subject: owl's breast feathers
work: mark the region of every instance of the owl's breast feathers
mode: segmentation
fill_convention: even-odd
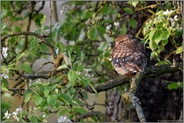
[[[127,34],[129,35],[123,35],[119,36],[116,40],[115,46],[112,50],[112,55],[111,53],[112,60],[112,64],[113,64],[115,69],[118,73],[122,75],[135,73],[138,72],[142,72],[146,66],[147,60],[145,56],[145,51],[144,47],[137,39],[133,39],[131,35]]]

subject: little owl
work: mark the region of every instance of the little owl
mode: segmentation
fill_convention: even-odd
[[[118,73],[122,75],[131,74],[144,71],[145,66],[146,68],[147,60],[145,56],[145,49],[144,47],[137,39],[133,38],[133,36],[129,34],[126,35],[122,35],[116,38],[115,41],[115,45],[112,50],[111,59],[112,59],[112,63],[115,69]]]

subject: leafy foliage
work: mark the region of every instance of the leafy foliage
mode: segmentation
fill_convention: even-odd
[[[45,1],[40,2],[30,1],[25,2],[17,1],[12,2],[8,1],[3,1],[1,5],[1,17],[2,21],[1,26],[1,31],[2,39],[8,35],[1,43],[1,47],[8,47],[7,57],[2,57],[1,66],[1,84],[2,92],[5,93],[9,92],[22,96],[25,104],[34,103],[35,106],[29,108],[18,115],[17,114],[18,120],[14,117],[6,121],[7,116],[3,121],[36,122],[46,122],[46,118],[52,113],[57,113],[58,117],[61,116],[66,115],[73,121],[84,121],[84,119],[75,119],[77,115],[83,115],[93,109],[85,102],[89,98],[86,89],[89,86],[97,93],[94,87],[95,84],[101,84],[118,76],[114,71],[110,59],[109,61],[110,55],[109,44],[113,41],[116,36],[129,33],[132,30],[136,30],[140,28],[140,32],[143,36],[143,42],[147,49],[151,49],[150,59],[158,61],[156,65],[167,64],[173,62],[169,58],[170,54],[167,52],[166,47],[171,44],[174,49],[173,53],[177,55],[181,55],[183,51],[182,45],[179,39],[183,33],[181,16],[176,8],[167,4],[165,6],[169,10],[169,14],[167,14],[165,9],[160,8],[156,8],[156,12],[152,15],[148,15],[147,19],[139,26],[138,20],[134,18],[134,15],[139,12],[139,6],[146,7],[146,3],[135,1],[123,2],[128,4],[123,9],[120,2],[103,1],[97,2],[71,1],[63,4],[62,9],[66,17],[62,22],[51,23],[48,25],[44,26],[47,16],[40,11],[45,7]],[[48,62],[42,64],[35,70],[33,66],[37,59],[46,59]],[[180,88],[181,83],[174,83],[174,82],[168,85],[169,90]],[[4,114],[10,107],[5,101],[2,112]],[[16,85],[13,85],[13,89],[10,88],[9,83],[10,78],[15,81]],[[92,116],[92,121],[105,120],[102,118],[97,118],[97,116]],[[41,70],[48,64],[52,65],[47,71]],[[162,59],[160,57],[163,52],[169,57]],[[30,29],[33,24],[35,24],[37,28],[31,32]],[[34,7],[40,3],[40,8]],[[23,23],[26,19],[29,23]],[[18,34],[13,36],[10,34]],[[2,56],[4,56],[2,51]]]

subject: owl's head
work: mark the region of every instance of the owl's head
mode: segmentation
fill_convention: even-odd
[[[129,34],[126,34],[118,36],[115,40],[116,43],[126,42],[130,42],[133,37],[133,36]]]

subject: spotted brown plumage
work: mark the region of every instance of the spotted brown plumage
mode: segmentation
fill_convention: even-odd
[[[115,45],[112,50],[111,59],[112,57],[112,63],[115,69],[118,73],[122,75],[131,74],[144,71],[145,66],[146,68],[147,61],[145,55],[145,49],[144,47],[137,39],[133,38],[133,36],[129,34],[125,35],[122,35],[116,38],[115,41]]]

